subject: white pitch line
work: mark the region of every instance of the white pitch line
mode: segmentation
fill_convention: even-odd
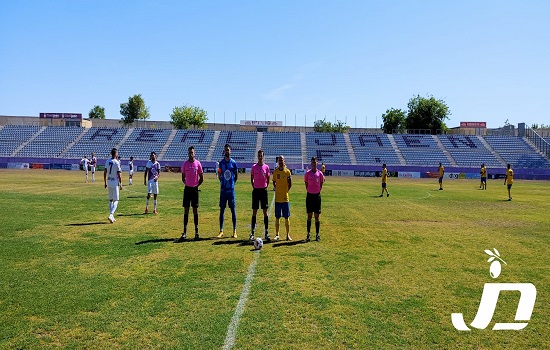
[[[259,251],[255,252],[253,260],[248,270],[248,272],[236,309],[229,325],[223,347],[221,348],[224,350],[228,350],[232,349],[235,343],[235,340],[240,319],[244,311],[245,305],[248,299],[248,294],[249,296],[252,280],[255,273],[255,269],[260,255]],[[273,208],[275,199],[275,195],[274,195],[269,209]]]

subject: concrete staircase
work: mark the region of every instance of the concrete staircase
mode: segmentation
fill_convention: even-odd
[[[256,149],[255,156],[261,148],[263,140],[263,132],[257,132],[257,138]]]
[[[116,147],[118,149],[127,141],[129,137],[135,129],[136,128],[129,128],[124,136]]]
[[[506,166],[507,162],[497,153],[485,139],[484,137],[478,136],[477,136],[480,141],[496,158],[501,162],[503,166]]]
[[[221,131],[215,131],[214,134],[212,142],[210,146],[206,157],[206,161],[212,161],[212,159],[214,155],[215,148],[219,139]]]
[[[458,166],[457,162],[456,161],[452,156],[450,153],[444,146],[437,135],[431,135],[434,140],[437,144],[438,146],[444,154],[452,166]]]
[[[393,134],[387,134],[389,140],[394,150],[395,150],[400,162],[400,165],[407,165],[405,160],[393,136]]]
[[[63,150],[59,156],[59,158],[64,158],[67,152],[77,143],[83,138],[90,129],[84,129],[73,142],[69,143],[65,149]]]
[[[15,149],[11,155],[11,157],[13,157],[28,144],[31,142],[47,128],[46,126],[42,126],[40,130],[30,137],[27,141],[23,142],[20,146]]]
[[[357,161],[355,153],[351,143],[350,138],[348,133],[343,133],[343,135],[351,162],[352,165],[357,165]]]
[[[178,130],[179,129],[173,129],[170,134],[166,142],[163,146],[163,147],[159,153],[158,159],[162,159],[167,151],[169,146],[174,138]]]
[[[302,164],[306,163],[310,163],[309,162],[307,159],[307,144],[306,133],[304,132],[300,132],[301,148],[302,160]]]

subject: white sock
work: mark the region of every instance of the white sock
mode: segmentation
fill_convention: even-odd
[[[116,210],[118,205],[118,201],[113,201],[113,207],[112,212],[113,216]]]
[[[149,203],[149,198],[147,198],[146,201],[146,207],[148,207]]]
[[[110,215],[113,215],[113,201],[109,201],[109,209]]]

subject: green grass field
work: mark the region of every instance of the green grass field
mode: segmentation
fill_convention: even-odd
[[[218,185],[212,174],[207,175],[200,196],[200,241],[172,242],[182,233],[181,174],[161,174],[158,215],[143,215],[146,191],[141,172],[135,175],[134,185],[123,189],[114,224],[109,224],[107,196],[101,173],[96,183],[85,184],[83,172],[3,169],[0,173],[2,228],[0,236],[0,349],[86,348],[117,349],[221,349],[253,260],[258,259],[248,298],[236,333],[234,349],[380,349],[393,348],[548,349],[550,329],[550,215],[549,182],[515,180],[512,202],[507,202],[506,188],[500,180],[489,181],[487,191],[478,190],[478,180],[445,180],[445,191],[438,191],[437,179],[389,179],[390,198],[380,198],[380,178],[328,178],[323,189],[323,212],[321,216],[321,242],[305,243],[305,189],[301,176],[295,176],[291,195],[291,234],[295,241],[266,244],[261,252],[254,252],[251,245],[242,243],[249,235],[251,193],[249,175],[242,174],[237,186],[238,239],[214,239],[218,232]],[[537,287],[537,300],[529,325],[521,331],[492,331],[495,322],[513,322],[520,293],[502,292],[492,322],[486,330],[456,331],[451,322],[451,313],[462,312],[468,325],[476,314],[484,283],[531,282]],[[485,249],[497,248],[506,264],[499,278],[491,279]],[[226,210],[226,237],[231,226],[230,211]],[[270,218],[270,231],[274,234],[274,217]]]

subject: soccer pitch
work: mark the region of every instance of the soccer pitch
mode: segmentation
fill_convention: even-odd
[[[467,348],[484,349],[507,348],[550,349],[550,255],[549,182],[516,180],[512,189],[513,201],[509,202],[503,180],[489,180],[487,191],[478,190],[479,180],[444,180],[444,191],[438,191],[437,179],[388,179],[389,197],[380,197],[380,178],[327,178],[322,192],[321,242],[303,242],[306,234],[305,189],[302,176],[294,176],[290,193],[292,242],[283,241],[266,244],[258,253],[246,241],[250,232],[251,204],[250,174],[240,174],[237,186],[237,238],[217,239],[219,186],[213,174],[206,174],[200,193],[200,241],[172,242],[181,235],[183,219],[181,174],[161,173],[158,215],[144,215],[146,190],[141,172],[134,175],[134,186],[127,186],[127,173],[122,174],[124,185],[114,224],[109,224],[107,193],[103,186],[103,174],[98,172],[95,183],[84,184],[84,172],[1,169],[0,176],[2,227],[0,238],[0,348],[221,349],[227,341],[237,349],[306,349]],[[502,292],[490,324],[484,330],[458,331],[451,322],[451,313],[462,313],[468,326],[476,315],[485,283],[533,283],[538,294],[531,318],[523,330],[492,331],[495,322],[514,322],[520,292]],[[497,248],[504,262],[499,278],[490,277],[487,249]],[[225,214],[225,237],[231,236],[231,217],[228,209]],[[270,207],[270,235],[274,235],[275,220]],[[260,210],[257,234],[264,230]],[[187,236],[192,236],[192,214]],[[281,220],[281,237],[285,236]]]

